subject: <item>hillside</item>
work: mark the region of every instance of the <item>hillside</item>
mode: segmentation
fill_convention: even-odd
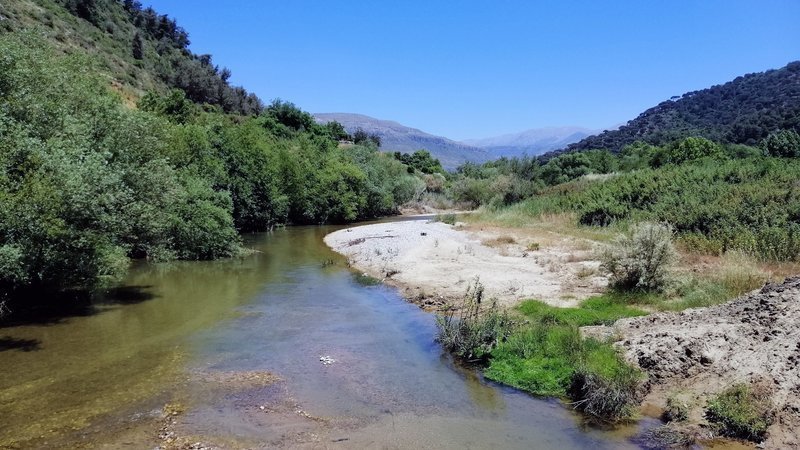
[[[405,126],[393,121],[376,119],[365,115],[346,113],[317,113],[313,115],[319,123],[334,121],[341,123],[350,134],[359,128],[370,134],[375,134],[381,138],[381,150],[389,152],[397,151],[404,152],[411,152],[421,149],[428,150],[432,155],[440,160],[444,168],[450,170],[454,169],[465,162],[483,162],[492,158],[487,151],[442,137],[433,135],[417,129]]]
[[[229,113],[248,115],[260,112],[263,108],[262,102],[253,94],[240,87],[231,86],[228,81],[231,71],[213,64],[211,55],[196,55],[189,50],[189,35],[175,20],[133,0],[4,0],[0,5],[0,33],[34,29],[41,33],[64,53],[92,55],[101,72],[108,77],[113,88],[123,94],[133,104],[145,93],[152,90],[163,93],[170,88],[179,88],[186,92],[187,97],[196,103],[214,105]]]
[[[688,93],[663,102],[647,110],[618,129],[591,136],[553,153],[602,149],[607,149],[616,152],[626,145],[639,141],[660,145],[688,136],[704,137],[718,142],[755,145],[771,132],[782,129],[794,129],[800,131],[800,61],[795,61],[782,68],[741,76],[727,83]]]
[[[592,130],[582,127],[567,126],[563,127],[549,127],[530,129],[525,131],[486,138],[461,141],[465,144],[485,149],[496,159],[502,156],[509,157],[534,156],[552,150],[561,148],[597,133],[597,130]]]

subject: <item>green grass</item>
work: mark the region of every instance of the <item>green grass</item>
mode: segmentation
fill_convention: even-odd
[[[758,441],[762,439],[773,419],[768,396],[745,384],[736,384],[709,401],[707,411],[708,420],[717,426],[721,434],[729,436]]]
[[[611,292],[588,299],[576,308],[563,308],[553,307],[541,302],[533,300],[522,303],[517,309],[521,314],[529,320],[545,324],[570,325],[579,327],[593,325],[609,325],[621,318],[645,315],[646,312],[628,305],[632,298],[640,299],[646,296]]]
[[[579,330],[580,326],[609,324],[620,318],[643,315],[644,311],[627,306],[612,296],[601,296],[587,300],[578,308],[556,308],[534,300],[524,302],[516,310],[525,319],[525,323],[516,329],[507,340],[492,351],[490,365],[484,373],[488,378],[538,395],[572,398],[580,408],[593,405],[582,388],[584,381],[591,380],[625,392],[632,397],[631,381],[638,378],[638,372],[626,364],[611,344],[593,339],[583,339]],[[607,419],[616,420],[630,414],[630,403],[626,400],[617,409],[596,412]],[[582,386],[574,386],[577,380]]]

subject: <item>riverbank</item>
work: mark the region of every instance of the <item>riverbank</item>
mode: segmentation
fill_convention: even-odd
[[[460,223],[453,225],[432,221],[416,220],[360,226],[337,231],[326,236],[325,243],[348,258],[349,264],[356,269],[400,289],[404,297],[426,309],[440,309],[463,297],[469,283],[478,277],[485,289],[486,298],[496,299],[501,307],[510,307],[524,299],[535,298],[554,306],[574,306],[584,299],[602,292],[607,284],[607,278],[598,273],[599,261],[593,259],[594,244],[589,240],[552,239],[545,243],[523,234],[519,231],[490,227],[473,226]]]
[[[642,415],[659,415],[678,403],[687,407],[685,420],[671,423],[666,430],[678,431],[694,440],[708,443],[720,437],[720,430],[708,420],[711,401],[737,386],[745,386],[768,399],[772,421],[764,444],[769,448],[800,448],[800,443],[791,431],[800,426],[800,382],[797,378],[797,338],[794,325],[800,320],[796,299],[800,298],[800,280],[787,279],[786,284],[771,285],[759,292],[737,297],[767,279],[780,280],[795,267],[757,263],[737,254],[713,258],[682,251],[676,271],[680,286],[674,292],[657,296],[607,297],[608,301],[642,307],[652,315],[618,321],[614,326],[588,327],[584,334],[614,341],[628,362],[648,374],[643,386],[646,395],[639,409]],[[591,236],[591,230],[495,226],[485,221],[452,225],[435,222],[417,221],[348,228],[326,236],[325,243],[346,256],[353,268],[400,288],[405,297],[427,309],[436,309],[462,298],[470,281],[479,275],[485,287],[485,298],[496,298],[502,307],[513,307],[525,299],[536,299],[555,307],[571,307],[606,290],[607,280],[598,272],[598,262],[592,257],[608,236]],[[740,445],[729,440],[725,445]]]

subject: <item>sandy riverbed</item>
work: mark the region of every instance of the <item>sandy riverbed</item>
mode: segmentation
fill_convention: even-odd
[[[469,284],[478,276],[484,286],[486,297],[496,299],[501,306],[511,306],[524,299],[538,299],[555,306],[574,306],[581,300],[604,290],[608,280],[598,273],[599,262],[592,259],[592,251],[581,251],[558,244],[541,245],[537,251],[528,248],[532,240],[508,230],[480,229],[422,220],[352,227],[334,232],[325,237],[326,244],[349,259],[351,265],[360,271],[400,288],[406,298],[428,308],[435,309],[453,300],[462,298]]]

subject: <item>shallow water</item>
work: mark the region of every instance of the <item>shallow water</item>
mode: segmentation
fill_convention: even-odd
[[[217,445],[237,446],[457,448],[634,448],[628,438],[637,428],[605,431],[585,426],[580,418],[558,402],[538,399],[482,380],[474,371],[456,366],[434,341],[435,317],[402,300],[394,289],[381,285],[366,285],[321,240],[334,227],[294,227],[246,237],[246,243],[259,252],[234,261],[178,263],[165,266],[140,265],[132,270],[124,291],[114,291],[83,315],[41,323],[0,327],[0,446],[40,447],[79,444],[113,447],[158,442],[155,414],[165,403],[180,404],[182,411],[174,432]],[[235,388],[195,382],[198,374],[263,373],[275,373],[282,381],[265,387]],[[333,357],[334,364],[322,365],[322,355]]]

